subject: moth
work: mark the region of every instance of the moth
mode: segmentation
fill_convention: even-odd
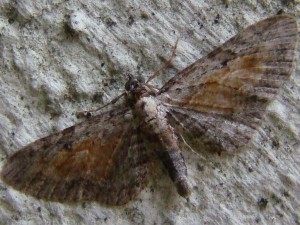
[[[283,84],[288,80],[295,67],[297,39],[297,22],[293,17],[282,15],[268,18],[248,27],[203,58],[198,60],[177,74],[160,88],[156,88],[133,76],[129,76],[122,99],[122,104],[113,104],[110,110],[106,109],[83,122],[29,144],[8,158],[1,172],[2,180],[16,189],[40,199],[63,202],[82,201],[96,201],[108,205],[123,205],[136,198],[148,183],[152,167],[157,159],[161,160],[176,188],[179,195],[185,198],[189,197],[192,189],[188,178],[186,165],[181,150],[183,141],[196,151],[206,149],[216,152],[234,153],[249,142],[254,132],[260,124],[268,104],[276,95]]]

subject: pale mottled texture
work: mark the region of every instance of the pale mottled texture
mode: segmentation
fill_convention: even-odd
[[[220,1],[166,1],[152,2],[142,1],[121,2],[109,1],[95,1],[83,2],[75,1],[32,4],[25,1],[15,6],[8,6],[14,1],[1,1],[1,59],[0,113],[0,139],[3,162],[18,149],[40,138],[79,122],[72,113],[85,109],[89,109],[108,101],[119,94],[124,85],[127,72],[148,77],[163,64],[163,59],[168,58],[177,37],[181,36],[173,68],[167,71],[157,82],[162,84],[175,73],[174,68],[181,69],[205,55],[244,28],[264,18],[274,15],[280,9],[297,17],[300,7],[291,1],[247,1],[230,1],[228,7]],[[179,197],[174,187],[165,174],[158,168],[157,177],[141,194],[136,201],[123,208],[107,209],[95,203],[81,204],[59,204],[40,201],[1,185],[1,222],[5,224],[171,224],[299,224],[299,195],[300,191],[299,174],[300,166],[299,145],[300,126],[299,107],[300,84],[298,69],[272,104],[268,107],[265,120],[245,151],[228,157],[202,152],[200,157],[188,151],[184,154],[193,190],[189,203]],[[269,201],[264,209],[258,206],[257,202],[262,196]]]

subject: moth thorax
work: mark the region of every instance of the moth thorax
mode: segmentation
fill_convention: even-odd
[[[150,119],[152,118],[156,118],[157,116],[157,104],[153,98],[151,97],[143,97],[139,100],[138,100],[135,106],[135,108],[138,114],[142,117]]]

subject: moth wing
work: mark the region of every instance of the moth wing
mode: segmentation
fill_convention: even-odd
[[[93,117],[86,121],[44,138],[38,140],[28,145],[10,157],[4,166],[1,173],[3,179],[6,183],[23,192],[42,199],[62,202],[83,201],[97,201],[109,205],[121,205],[126,203],[137,196],[145,186],[148,180],[148,168],[150,160],[142,141],[138,134],[138,129],[132,119],[131,111],[124,110],[122,111],[110,111],[98,116]]]
[[[245,29],[206,56],[189,66],[165,84],[161,89],[158,98],[168,106],[170,111],[170,120],[177,129],[183,132],[185,138],[196,150],[204,146],[214,151],[222,151],[233,152],[247,143],[251,137],[254,130],[260,123],[268,104],[275,96],[280,88],[289,78],[295,67],[295,60],[298,31],[296,20],[289,16],[275,16],[259,22]]]

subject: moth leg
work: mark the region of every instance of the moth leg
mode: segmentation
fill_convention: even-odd
[[[189,145],[181,134],[179,134],[179,137],[183,143],[191,152],[195,154],[199,157],[200,157],[202,156],[198,153]]]
[[[145,83],[144,85],[150,89],[150,93],[153,93],[155,96],[159,91],[159,89],[158,89],[152,85]]]
[[[114,98],[113,100],[106,104],[98,108],[88,111],[80,111],[75,114],[79,117],[84,117],[88,118],[92,116],[92,113],[96,112],[106,107],[111,104],[115,104],[120,98],[126,95],[126,92],[123,92],[122,94]]]
[[[176,51],[179,40],[179,39],[178,37],[175,43],[175,47],[174,45],[173,51],[171,56],[167,61],[163,67],[158,70],[151,76],[150,76],[146,82],[147,83],[149,82],[160,75],[163,71],[171,65],[172,61],[175,57],[176,55]]]

